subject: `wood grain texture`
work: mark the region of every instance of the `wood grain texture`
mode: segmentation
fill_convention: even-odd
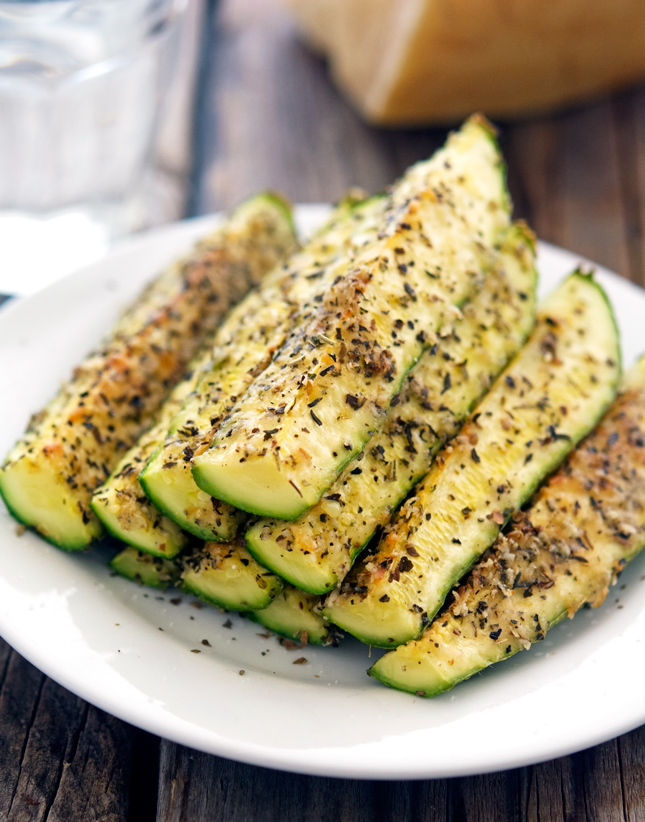
[[[617,741],[624,813],[626,822],[642,822],[645,818],[645,792],[642,788],[645,784],[645,727],[641,727],[632,732],[621,737]]]
[[[3,743],[0,747],[0,819],[15,822],[46,820],[50,822],[69,822],[76,819],[100,822],[119,822],[126,820],[129,803],[129,775],[131,763],[131,743],[129,726],[90,706],[50,680],[1,642],[0,712]]]
[[[637,194],[629,191],[632,175],[621,153],[626,139],[626,130],[619,133],[617,111],[609,101],[544,120],[504,127],[502,141],[509,167],[511,191],[518,206],[517,211],[529,221],[539,237],[567,248],[637,281],[642,277],[642,267],[628,244],[629,230],[626,203]]]
[[[277,772],[202,754],[168,742],[162,742],[158,822],[175,822],[207,819],[211,822],[316,822],[325,818],[339,822],[377,822],[388,820],[399,822],[415,822],[419,820],[444,820],[456,818],[449,811],[449,788],[460,784],[460,780],[446,780],[415,782],[377,782],[310,777]]]
[[[409,782],[388,782],[329,779],[286,774],[233,762],[162,741],[158,822],[197,822],[204,819],[214,822],[314,822],[330,819],[346,822],[532,822],[632,822],[645,819],[645,798],[642,790],[644,730],[639,729],[620,738],[580,753],[531,767],[475,777]]]
[[[500,819],[509,820],[520,820],[518,801],[519,795],[519,781],[517,771],[507,771],[488,775],[469,777],[453,781],[453,810],[454,818],[466,822],[489,822],[492,808],[498,814]]]
[[[197,152],[202,164],[192,208],[201,213],[228,207],[261,188],[277,188],[296,202],[335,201],[353,184],[375,192],[385,186],[411,162],[430,153],[445,139],[445,130],[383,131],[367,127],[340,97],[329,82],[323,62],[306,50],[294,37],[290,22],[275,0],[222,0],[210,22],[210,51],[204,69],[204,87],[207,91],[202,102]]]
[[[367,822],[376,818],[374,802],[378,799],[372,783],[352,780],[327,779],[287,774],[234,762],[200,753],[163,741],[161,759],[158,821],[168,822],[207,819],[212,822],[315,822],[323,816],[336,822]]]

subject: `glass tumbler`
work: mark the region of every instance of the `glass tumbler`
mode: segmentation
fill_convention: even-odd
[[[145,225],[145,189],[151,173],[152,152],[165,100],[177,64],[182,25],[189,0],[0,0],[0,291],[7,289],[2,280],[14,278],[17,293],[29,293],[35,280],[39,285],[100,255],[113,239]]]

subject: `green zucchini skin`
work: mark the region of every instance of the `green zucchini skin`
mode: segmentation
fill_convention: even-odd
[[[102,484],[118,462],[154,420],[154,416],[200,346],[232,304],[238,301],[295,242],[290,220],[285,217],[285,204],[262,194],[244,203],[220,226],[184,259],[174,264],[152,282],[115,327],[108,339],[77,368],[72,378],[50,405],[33,418],[23,439],[16,444],[0,469],[0,492],[12,514],[54,544],[69,551],[82,549],[102,533],[102,525],[90,507],[92,493]]]
[[[144,491],[156,507],[185,530],[204,540],[230,541],[235,535],[241,516],[238,510],[206,493],[196,485],[191,473],[192,464],[187,455],[196,455],[207,449],[217,427],[256,376],[266,367],[296,321],[304,319],[317,305],[318,296],[335,276],[335,266],[339,258],[351,257],[377,233],[385,207],[384,197],[374,197],[363,201],[347,198],[341,202],[327,222],[285,268],[275,270],[256,291],[234,310],[217,334],[214,345],[215,355],[212,366],[204,372],[194,390],[172,420],[166,437],[150,457],[139,478]]]
[[[384,655],[369,671],[370,675],[392,687],[429,697],[444,692],[475,673],[522,650],[543,639],[547,631],[565,617],[572,618],[585,603],[598,608],[621,570],[645,545],[645,362],[641,360],[628,374],[618,398],[594,432],[589,435],[537,495],[526,512],[514,515],[509,529],[482,557],[463,584],[453,591],[453,600],[424,632],[421,638]]]
[[[268,607],[253,613],[251,617],[263,626],[284,637],[304,644],[327,645],[337,643],[338,633],[333,626],[322,617],[318,610],[321,602],[320,597],[304,592],[290,585],[285,585]]]
[[[531,497],[546,475],[554,471],[577,442],[591,430],[613,399],[620,375],[620,354],[614,318],[603,291],[589,276],[574,272],[545,302],[539,312],[537,326],[528,343],[498,379],[453,444],[444,449],[425,478],[401,511],[375,552],[354,568],[339,590],[331,594],[323,611],[325,617],[369,644],[393,648],[418,637],[440,607],[454,584],[495,540],[503,523]]]
[[[109,563],[110,568],[120,575],[130,580],[149,587],[165,589],[173,585],[179,580],[181,567],[169,560],[157,557],[128,546],[117,554]]]
[[[184,558],[181,587],[184,592],[192,594],[211,604],[225,609],[243,612],[248,611],[258,611],[268,606],[282,589],[283,583],[281,579],[257,563],[245,548],[243,537],[229,543],[207,542]]]
[[[490,388],[491,383],[525,341],[534,323],[536,281],[534,236],[524,224],[518,223],[510,228],[494,265],[487,274],[482,289],[463,307],[463,318],[455,322],[449,334],[443,333],[437,345],[423,354],[409,376],[396,402],[391,406],[382,429],[374,435],[361,455],[347,466],[318,503],[293,523],[263,518],[246,531],[247,546],[258,561],[303,590],[322,595],[334,589],[348,572],[355,558],[379,527],[385,526],[410,489],[426,474],[436,453],[456,433],[477,400]]]
[[[314,505],[384,421],[388,407],[422,352],[433,344],[441,327],[454,319],[460,306],[481,284],[483,266],[493,246],[498,243],[509,225],[503,174],[487,128],[477,118],[467,122],[432,159],[413,168],[390,193],[390,209],[380,234],[350,265],[339,266],[337,282],[325,293],[319,310],[289,338],[214,435],[210,449],[194,458],[193,477],[203,490],[251,513],[293,521]]]

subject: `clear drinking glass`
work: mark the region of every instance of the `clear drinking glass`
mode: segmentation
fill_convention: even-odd
[[[47,280],[99,255],[114,238],[138,229],[146,223],[144,201],[155,136],[177,62],[182,25],[189,0],[26,0],[0,1],[0,283],[9,270],[17,281],[33,276],[36,266],[48,266]],[[17,291],[31,291],[28,284]]]

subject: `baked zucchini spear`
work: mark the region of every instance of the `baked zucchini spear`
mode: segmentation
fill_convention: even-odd
[[[429,697],[443,692],[491,664],[501,661],[543,639],[549,629],[566,617],[572,618],[586,602],[595,608],[603,602],[622,567],[645,546],[645,358],[641,360],[626,376],[620,395],[595,431],[590,434],[542,489],[526,512],[513,516],[512,523],[474,567],[465,582],[453,592],[454,599],[418,639],[385,655],[368,671],[373,677],[396,688]]]
[[[294,237],[290,211],[282,200],[272,195],[262,195],[246,202],[188,256],[158,277],[120,320],[105,343],[89,355],[51,404],[34,416],[25,435],[12,450],[0,470],[0,491],[10,512],[23,523],[36,529],[44,538],[66,550],[82,549],[102,532],[101,524],[90,508],[91,493],[107,478],[114,466],[151,423],[152,419],[199,346],[232,304],[240,299],[293,245]]]
[[[250,618],[286,638],[306,644],[328,645],[336,641],[338,633],[318,612],[321,598],[301,591],[289,585],[284,587],[278,578],[265,572],[244,549],[243,542],[226,546],[220,543],[207,544],[182,561],[159,558],[129,546],[118,553],[108,564],[117,574],[146,586],[163,589],[179,584],[184,592],[196,596],[212,605],[228,610],[247,612]],[[255,585],[250,584],[250,567],[255,569]],[[249,610],[251,605],[256,605],[263,610]],[[245,572],[241,576],[238,572],[241,567]]]
[[[304,644],[329,645],[337,641],[339,635],[335,627],[323,618],[320,613],[321,598],[298,589],[290,585],[285,585],[268,606],[249,615],[253,620],[280,635]]]
[[[340,204],[327,222],[285,268],[277,270],[231,314],[218,333],[215,342],[215,357],[211,367],[205,370],[193,392],[173,419],[159,446],[150,457],[140,476],[141,486],[154,505],[185,530],[204,540],[230,541],[234,538],[240,519],[240,511],[208,495],[196,485],[191,473],[191,457],[207,449],[215,429],[256,376],[266,367],[296,321],[302,321],[317,305],[324,290],[335,277],[338,260],[351,258],[376,235],[382,222],[386,200],[380,196],[361,201],[349,197]]]
[[[129,545],[113,557],[109,564],[110,568],[120,575],[130,580],[149,587],[164,589],[178,582],[181,570],[180,566],[169,560],[154,556],[148,553],[139,551]]]
[[[137,477],[148,459],[164,440],[173,416],[179,412],[185,399],[196,386],[201,372],[212,361],[212,347],[197,356],[189,373],[180,381],[164,404],[153,427],[144,433],[120,461],[108,479],[93,493],[90,507],[102,523],[108,533],[141,551],[160,557],[172,558],[189,544],[190,536],[173,521],[161,513],[145,495]],[[232,514],[227,520],[232,522],[235,528],[239,519]],[[211,505],[211,511],[215,514],[215,508]]]
[[[534,237],[526,225],[519,223],[510,228],[493,267],[487,272],[483,288],[463,307],[463,317],[448,328],[412,369],[401,392],[389,409],[384,426],[372,437],[364,451],[345,468],[320,501],[293,523],[263,518],[246,531],[247,546],[256,559],[298,587],[311,593],[324,594],[336,587],[379,526],[387,525],[393,512],[417,482],[426,474],[437,451],[456,433],[476,401],[490,388],[492,381],[522,345],[534,324],[536,279]]]
[[[600,286],[588,275],[575,272],[542,304],[534,333],[514,361],[505,369],[454,442],[439,454],[431,470],[401,511],[376,550],[351,571],[339,590],[332,592],[322,613],[328,619],[370,645],[393,647],[417,638],[437,612],[453,586],[492,543],[509,517],[518,510],[581,438],[589,432],[612,401],[620,374],[619,340],[612,310]]]
[[[210,603],[227,610],[244,611],[253,611],[267,607],[284,586],[282,580],[255,561],[246,549],[243,537],[229,543],[206,542],[183,559],[183,567],[181,588],[187,593],[193,594]]]
[[[323,293],[320,308],[287,339],[272,362],[253,383],[216,432],[210,449],[194,458],[193,476],[202,490],[251,513],[294,521],[319,500],[348,462],[362,451],[367,441],[384,422],[389,405],[423,351],[435,344],[437,333],[458,315],[458,307],[481,286],[483,268],[493,246],[499,243],[509,224],[509,205],[502,162],[490,125],[479,116],[468,121],[432,159],[415,167],[391,190],[388,215],[380,233],[349,265],[339,266],[337,281]]]

